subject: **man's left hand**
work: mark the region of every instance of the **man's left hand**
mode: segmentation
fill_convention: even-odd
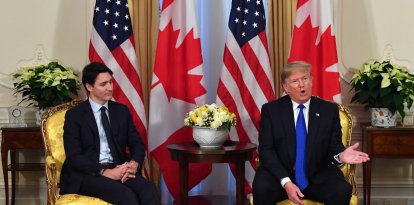
[[[369,158],[368,154],[355,150],[358,148],[359,144],[360,143],[355,143],[355,144],[349,147],[342,152],[339,156],[340,161],[344,163],[351,164],[359,164],[365,162],[369,160]]]
[[[127,167],[126,168],[126,170],[121,180],[122,183],[126,181],[131,178],[135,178],[136,173],[139,167],[139,163],[133,160],[131,160],[131,161],[124,164],[123,166]]]

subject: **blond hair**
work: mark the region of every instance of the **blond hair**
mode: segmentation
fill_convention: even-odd
[[[299,70],[306,71],[310,76],[311,74],[311,64],[308,63],[303,61],[295,61],[286,65],[283,69],[281,73],[281,82],[282,84],[285,83],[286,78],[290,76],[294,71]]]

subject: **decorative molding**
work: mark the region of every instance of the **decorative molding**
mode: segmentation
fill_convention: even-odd
[[[51,61],[51,60],[46,57],[43,46],[42,44],[38,44],[36,47],[35,51],[35,55],[34,58],[30,59],[24,59],[19,61],[16,66],[18,70],[23,68],[26,67],[42,64],[46,64]],[[10,89],[14,89],[14,88],[13,84],[10,84],[1,80],[0,81],[0,86]]]
[[[26,67],[49,63],[51,60],[46,57],[44,50],[43,45],[39,44],[37,46],[36,45],[35,54],[34,58],[30,59],[26,59],[20,60],[17,64],[17,69],[21,69]]]
[[[383,56],[379,59],[372,59],[368,61],[389,61],[395,64],[402,66],[404,66],[409,72],[414,73],[413,67],[412,63],[408,60],[403,59],[399,59],[395,58],[393,48],[391,44],[386,44],[383,52]]]

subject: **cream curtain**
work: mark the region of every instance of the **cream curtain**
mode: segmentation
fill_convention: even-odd
[[[141,70],[141,80],[144,97],[144,102],[147,120],[147,125],[148,123],[149,103],[151,82],[155,56],[158,32],[159,12],[159,1],[155,0],[128,0],[134,32],[134,36],[137,56]],[[150,164],[150,171],[151,169],[150,178],[158,187],[160,180],[160,173],[159,168],[155,161],[149,156]]]
[[[272,66],[275,85],[275,91],[276,97],[280,97],[283,92],[280,80],[280,73],[287,61],[289,54],[294,22],[296,11],[297,0],[269,0],[268,7],[269,10],[267,20],[268,18],[268,25],[270,42],[269,47],[270,58]]]

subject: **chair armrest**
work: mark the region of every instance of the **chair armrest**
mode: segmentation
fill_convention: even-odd
[[[56,171],[57,173],[56,166],[56,160],[50,155],[46,157],[45,161],[46,181],[47,186],[48,200],[50,205],[54,205],[59,196],[58,189],[58,180],[56,176]]]
[[[352,186],[352,194],[357,196],[358,194],[357,189],[355,177],[356,177],[355,171],[356,173],[356,166],[357,165],[353,164],[348,165],[350,166],[350,170],[349,174],[346,179]]]

